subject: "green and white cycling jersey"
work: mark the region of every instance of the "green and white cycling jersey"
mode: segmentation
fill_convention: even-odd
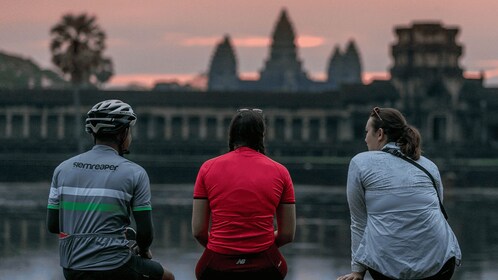
[[[61,234],[59,247],[60,253],[60,262],[62,267],[78,270],[110,270],[121,266],[129,260],[130,254],[124,234],[124,228],[130,225],[132,211],[151,211],[151,205],[150,183],[146,171],[140,166],[121,156],[111,147],[104,145],[95,145],[92,150],[73,157],[63,162],[55,169],[51,185],[47,208],[59,210],[59,223]]]

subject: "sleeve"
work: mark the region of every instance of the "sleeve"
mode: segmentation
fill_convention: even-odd
[[[282,195],[280,203],[283,204],[294,204],[295,202],[295,194],[292,180],[290,174],[286,168],[282,166],[281,169],[283,170],[281,171],[283,178],[282,177],[284,186]]]
[[[53,175],[48,199],[47,210],[46,225],[49,232],[54,233],[60,233],[59,224],[59,203],[60,205],[59,190],[57,180],[59,169],[60,168],[56,168]]]
[[[205,176],[207,172],[208,168],[208,162],[205,162],[201,167],[198,172],[194,187],[193,198],[196,199],[207,199],[208,195],[205,183]]]
[[[438,170],[436,166],[436,173],[435,171],[436,176],[434,177],[438,193],[440,198],[442,204],[444,200],[444,190],[442,181],[439,170]]]
[[[60,197],[59,196],[59,189],[58,182],[57,180],[59,171],[59,167],[57,167],[54,172],[52,179],[48,200],[47,209],[52,209],[59,210]]]
[[[132,206],[132,211],[152,211],[151,200],[150,181],[148,175],[144,169],[140,169],[142,170],[138,174],[137,181],[136,179],[136,184],[133,195],[132,203],[131,208]]]
[[[347,197],[351,218],[351,250],[352,254],[351,267],[353,272],[362,272],[366,270],[366,267],[355,261],[355,254],[363,237],[367,221],[367,216],[364,190],[361,178],[361,173],[359,168],[353,159],[349,166],[347,181]]]

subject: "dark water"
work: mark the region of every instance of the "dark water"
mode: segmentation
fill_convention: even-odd
[[[340,187],[314,186],[297,185],[296,189],[298,222],[295,242],[281,248],[288,261],[289,269],[287,279],[293,280],[334,279],[338,276],[349,272],[350,244],[349,217],[344,188]],[[54,235],[47,233],[45,227],[45,213],[48,190],[48,183],[25,184],[21,183],[0,184],[0,279],[25,279],[54,280],[63,279],[58,262],[57,239]],[[470,189],[446,189],[445,206],[450,216],[449,222],[459,239],[463,254],[463,264],[457,270],[453,279],[498,279],[498,199],[498,189]],[[155,258],[175,273],[177,279],[194,279],[193,271],[197,260],[202,252],[202,248],[195,242],[190,233],[191,203],[192,185],[154,185],[153,192],[154,219],[156,236],[152,249]]]

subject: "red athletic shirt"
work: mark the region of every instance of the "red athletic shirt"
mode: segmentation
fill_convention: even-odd
[[[269,248],[274,242],[274,216],[278,205],[286,203],[293,204],[295,200],[293,184],[288,170],[282,165],[272,160],[266,156],[248,147],[241,147],[233,151],[207,161],[200,168],[194,188],[194,199],[208,199],[211,212],[211,225],[207,248],[220,254],[236,254],[261,252]]]

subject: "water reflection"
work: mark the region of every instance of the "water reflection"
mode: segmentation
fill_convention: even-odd
[[[333,279],[337,276],[349,271],[350,238],[349,225],[349,216],[344,189],[336,187],[301,186],[296,186],[298,226],[295,242],[282,248],[289,262],[289,273],[287,279]],[[29,279],[52,280],[63,279],[58,262],[57,239],[54,235],[47,233],[45,227],[45,207],[49,184],[0,184],[0,274],[2,279]],[[445,205],[450,215],[450,222],[460,242],[463,254],[463,266],[457,270],[454,279],[498,279],[498,270],[495,265],[498,261],[498,190],[468,189],[453,189],[447,191]],[[154,257],[163,263],[175,273],[178,279],[194,279],[193,268],[203,249],[195,242],[190,233],[191,201],[191,185],[155,185],[153,189],[154,220],[156,236],[153,247]]]

